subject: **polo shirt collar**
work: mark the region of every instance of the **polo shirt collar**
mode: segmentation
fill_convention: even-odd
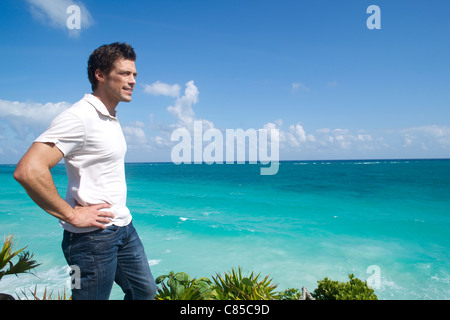
[[[82,98],[91,104],[98,112],[105,116],[115,119],[117,119],[116,117],[111,115],[106,107],[101,100],[96,97],[92,94],[84,94],[86,95]],[[117,114],[116,110],[115,112],[115,116]]]

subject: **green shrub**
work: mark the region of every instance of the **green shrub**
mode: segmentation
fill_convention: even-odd
[[[269,300],[278,298],[278,297],[274,290],[277,286],[276,284],[271,284],[272,280],[267,275],[264,279],[260,280],[260,274],[254,275],[253,271],[248,277],[243,277],[240,266],[236,272],[233,268],[229,274],[225,273],[223,277],[217,273],[215,278],[213,276],[215,299],[220,300]]]
[[[289,288],[284,291],[280,292],[278,295],[278,299],[281,300],[300,300],[302,293],[297,289],[293,288]]]
[[[29,272],[38,266],[39,266],[33,258],[33,254],[31,254],[27,251],[22,251],[26,248],[24,248],[17,250],[16,249],[13,238],[13,235],[8,235],[5,240],[2,248],[0,252],[0,281],[4,275],[15,274],[16,276],[21,273]],[[17,255],[18,259],[14,264],[12,260],[13,260]]]
[[[223,275],[218,274],[212,277],[213,281],[207,278],[191,279],[189,275],[183,272],[175,273],[172,271],[167,275],[163,275],[156,278],[156,283],[161,285],[156,296],[157,300],[276,300],[302,300],[306,299],[327,300],[377,300],[374,290],[368,287],[366,282],[354,277],[354,274],[349,274],[349,281],[345,282],[333,281],[326,277],[318,282],[318,286],[310,296],[305,287],[301,289],[307,294],[305,298],[302,291],[294,288],[290,288],[280,292],[275,292],[277,285],[272,283],[272,279],[267,276],[261,280],[260,274],[255,275],[253,271],[248,275],[244,277],[240,266]]]
[[[364,282],[357,278],[354,278],[354,274],[349,274],[350,281],[344,282],[333,281],[327,278],[327,277],[319,281],[318,282],[318,286],[312,294],[312,296],[318,300],[379,300],[375,294],[373,289],[369,288],[366,281]]]
[[[155,299],[160,300],[209,300],[212,296],[211,281],[207,278],[191,279],[189,275],[183,272],[175,273],[172,271],[167,275],[162,275],[156,278],[155,283],[161,285],[161,288],[159,288]],[[167,284],[164,282],[167,278]]]

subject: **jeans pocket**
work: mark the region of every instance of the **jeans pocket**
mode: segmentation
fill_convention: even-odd
[[[62,246],[63,252],[67,262],[70,265],[75,264],[77,265],[82,263],[79,261],[89,260],[90,254],[89,250],[90,246],[88,234],[82,233],[72,233],[68,231],[64,231],[63,241],[62,242]]]
[[[121,230],[118,226],[113,225],[105,228],[106,229],[102,229],[92,232],[89,236],[89,240],[91,244],[91,248],[93,252],[106,251],[112,247],[114,247],[118,241],[118,237]]]
[[[63,238],[61,245],[63,252],[64,256],[66,260],[69,265],[71,264],[70,253],[72,239],[71,233],[65,230],[64,229]]]

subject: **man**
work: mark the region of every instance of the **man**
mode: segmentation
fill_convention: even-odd
[[[23,186],[31,198],[44,210],[59,219],[64,231],[62,246],[65,257],[69,265],[76,266],[80,273],[79,285],[72,288],[72,299],[108,299],[115,280],[125,293],[125,299],[154,299],[156,287],[143,246],[131,222],[132,218],[126,204],[126,190],[124,163],[126,144],[115,110],[119,102],[130,102],[136,81],[135,53],[132,47],[124,42],[101,46],[92,53],[88,62],[88,75],[93,92],[56,117],[48,129],[38,137],[17,165],[14,175],[15,179]],[[68,180],[68,186],[65,200],[59,197],[50,170],[64,157]]]

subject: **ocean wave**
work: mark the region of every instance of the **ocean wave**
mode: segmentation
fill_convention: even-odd
[[[30,299],[32,296],[31,292],[36,291],[37,297],[42,297],[47,290],[47,295],[53,292],[52,297],[56,299],[58,292],[62,294],[64,291],[70,294],[71,279],[69,275],[70,267],[66,265],[64,266],[56,266],[47,270],[39,270],[32,274],[21,274],[17,277],[6,277],[2,278],[0,291],[5,293],[12,294],[15,298],[19,297],[22,299],[26,298],[23,293],[24,291]]]
[[[353,164],[360,165],[368,165],[379,164],[382,162],[376,161],[367,161],[363,162],[353,162]]]
[[[200,213],[204,216],[208,216],[212,214],[215,215],[219,214],[221,213],[217,210],[205,210],[207,211],[203,211]]]
[[[438,274],[431,276],[431,278],[430,279],[437,282],[441,283],[450,284],[450,276],[446,275],[447,276],[440,276]]]
[[[152,260],[148,260],[149,265],[152,266],[157,265],[162,261],[159,259],[150,259]]]
[[[162,240],[169,241],[173,240],[177,240],[180,238],[177,236],[168,236],[166,237]]]

